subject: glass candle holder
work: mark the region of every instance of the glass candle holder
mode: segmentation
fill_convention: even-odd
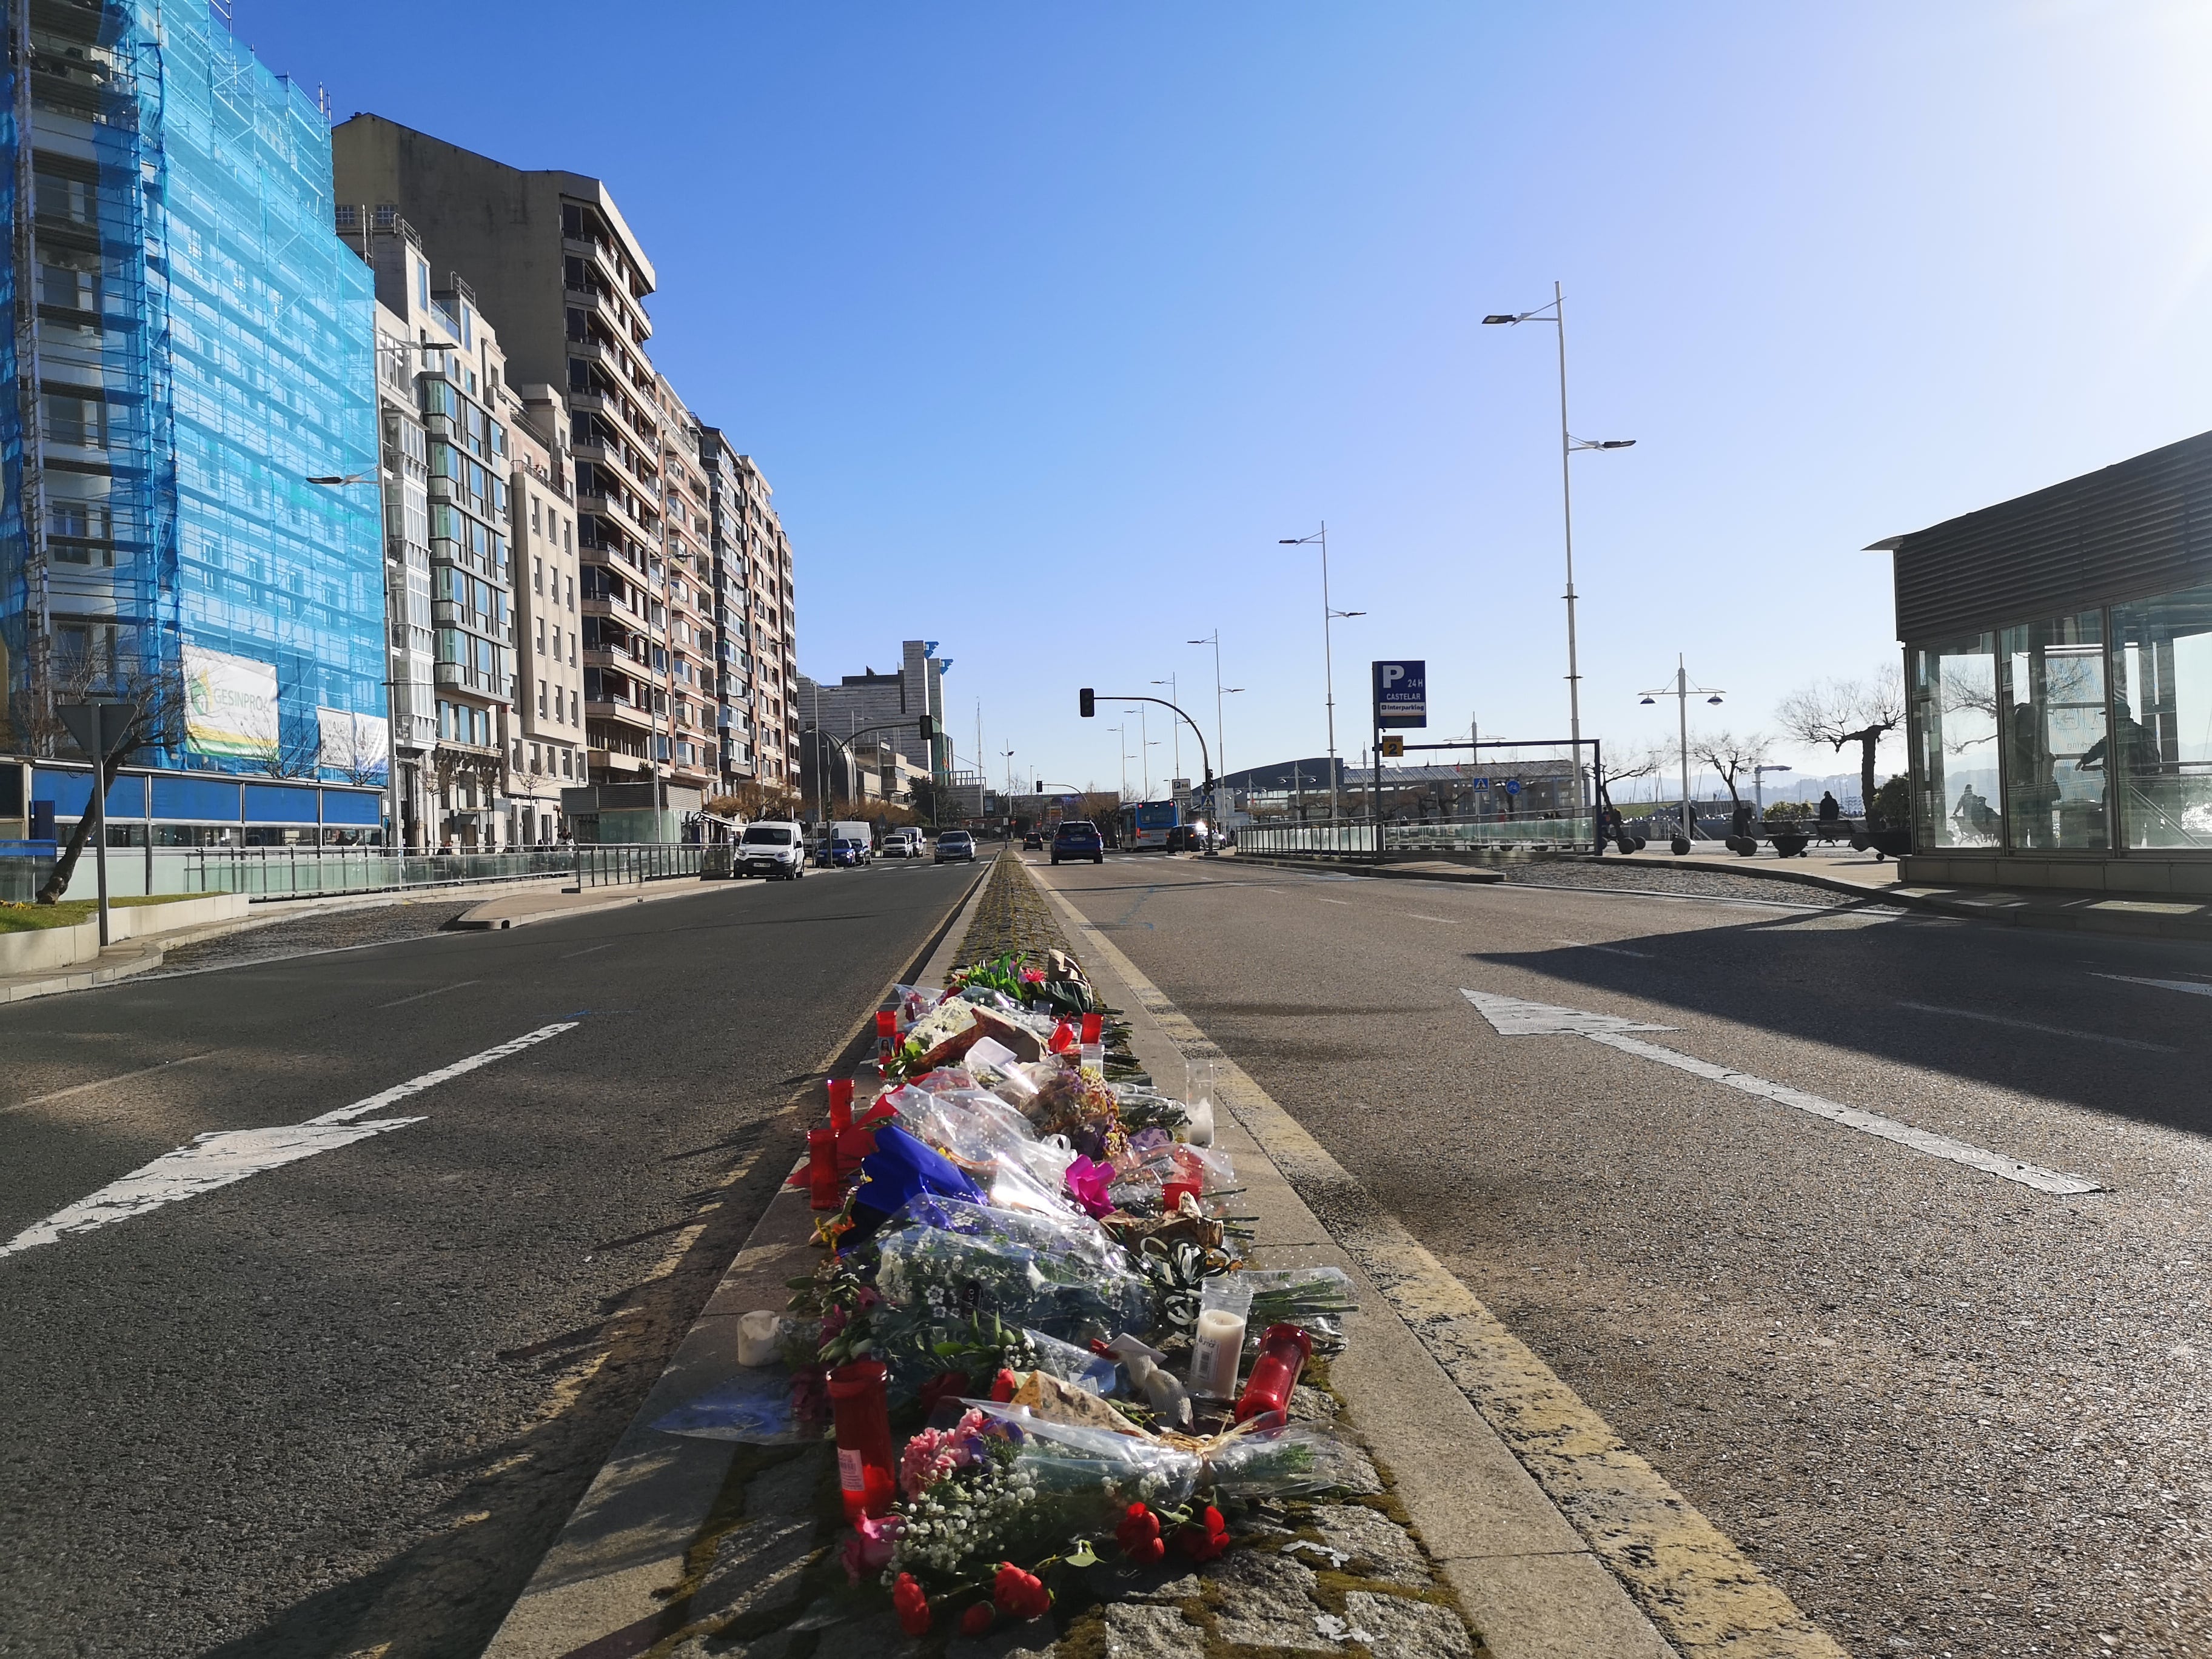
[[[1312,1353],[1311,1338],[1303,1328],[1292,1324],[1279,1323],[1268,1327],[1261,1336],[1259,1351],[1244,1390],[1237,1405],[1235,1417],[1239,1423],[1264,1413],[1285,1412],[1292,1390]]]
[[[839,1164],[839,1132],[828,1128],[815,1128],[807,1132],[809,1184],[811,1208],[817,1211],[839,1209],[843,1203]]]
[[[875,1016],[878,1039],[877,1047],[879,1061],[890,1060],[896,1051],[897,1038],[897,1012],[894,1009],[879,1010]]]
[[[855,1361],[831,1370],[827,1385],[832,1406],[842,1504],[848,1522],[887,1513],[898,1493],[887,1403],[887,1367],[879,1361]]]
[[[854,1085],[851,1079],[827,1079],[827,1086],[830,1126],[833,1130],[841,1132],[850,1126],[852,1120]]]
[[[1103,1041],[1103,1014],[1095,1012],[1084,1013],[1081,1018],[1080,1042],[1086,1045],[1099,1043]]]

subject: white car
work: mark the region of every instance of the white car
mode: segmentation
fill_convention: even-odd
[[[745,825],[734,854],[734,873],[742,876],[757,875],[771,878],[795,880],[804,878],[805,851],[803,826],[792,821],[763,821]]]

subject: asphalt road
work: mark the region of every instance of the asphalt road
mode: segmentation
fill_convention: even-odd
[[[362,1121],[422,1119],[0,1260],[0,1655],[277,1657],[474,1656],[490,1635],[797,1152],[799,1124],[778,1115],[925,945],[977,871],[893,864],[784,884],[716,884],[695,895],[494,933],[448,934],[241,965],[21,1004],[0,1016],[0,1243],[204,1133],[296,1125],[555,1023],[574,1027],[364,1115]]]
[[[2212,1654],[2212,1435],[2207,1428],[2212,1182],[2212,1006],[2191,985],[2212,993],[2212,948],[1994,927],[1863,906],[1787,908],[1701,899],[1321,877],[1183,858],[1135,857],[1042,872],[1570,1384],[1855,1655]],[[1573,1035],[1504,1036],[1461,994],[1464,988],[1671,1026],[1638,1039],[2102,1184],[2094,1194],[2052,1196]]]

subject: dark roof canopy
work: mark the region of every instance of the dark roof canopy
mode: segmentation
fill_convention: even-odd
[[[2212,582],[2212,432],[2191,437],[2060,483],[1873,545],[1893,552],[1897,629],[1901,641],[1916,643]]]

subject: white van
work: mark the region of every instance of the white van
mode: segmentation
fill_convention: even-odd
[[[884,841],[882,851],[884,857],[919,858],[924,855],[922,832],[918,829],[908,827],[895,829],[888,833]]]
[[[734,873],[742,876],[758,875],[772,878],[796,880],[803,878],[806,859],[803,826],[793,821],[763,821],[746,824],[735,850]]]

